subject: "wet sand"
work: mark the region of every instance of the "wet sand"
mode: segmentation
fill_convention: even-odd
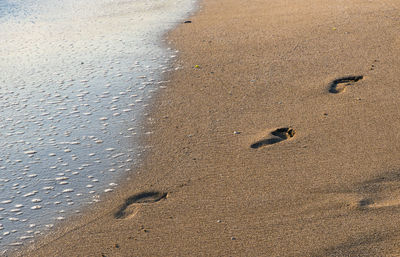
[[[386,256],[399,254],[400,224],[400,148],[399,75],[399,3],[391,0],[383,2],[354,0],[348,1],[277,1],[204,0],[198,13],[167,36],[172,45],[181,51],[179,59],[174,65],[182,68],[169,75],[167,88],[159,92],[146,125],[149,132],[143,139],[143,144],[149,146],[142,166],[131,174],[115,194],[47,237],[22,254],[29,256],[331,256]]]

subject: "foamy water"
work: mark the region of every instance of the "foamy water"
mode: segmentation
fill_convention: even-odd
[[[161,75],[169,69],[169,64],[176,52],[161,47],[161,35],[188,16],[194,5],[194,0],[150,0],[146,1],[126,0],[48,0],[8,1],[0,0],[0,146],[2,150],[0,156],[0,252],[33,241],[35,235],[44,233],[73,212],[78,212],[83,205],[98,201],[100,194],[112,191],[117,186],[116,181],[139,160],[141,149],[135,142],[135,136],[139,131],[138,122],[143,118],[152,91],[164,86]]]

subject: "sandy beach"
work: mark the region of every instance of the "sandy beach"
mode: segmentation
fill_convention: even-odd
[[[203,0],[195,16],[166,35],[171,47],[180,50],[179,59],[173,65],[178,69],[167,77],[167,88],[159,91],[147,120],[143,141],[148,150],[141,167],[131,172],[116,192],[100,203],[84,212],[83,216],[66,221],[59,229],[16,255],[27,256],[395,256],[400,254],[400,134],[400,114],[398,105],[400,80],[398,73],[400,65],[399,12],[400,4],[396,1],[340,1],[318,0],[279,1]]]

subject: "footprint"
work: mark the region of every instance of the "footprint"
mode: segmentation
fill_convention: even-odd
[[[340,208],[344,207],[346,208],[357,209],[361,211],[366,211],[380,209],[400,209],[400,170],[398,171],[394,171],[382,173],[377,177],[349,186],[333,188],[328,190],[324,189],[317,192],[321,193],[328,204],[329,208]]]
[[[369,198],[365,198],[363,199],[358,202],[358,206],[362,208],[365,207],[369,207],[373,205],[374,203],[375,202],[371,199]]]
[[[389,172],[378,178],[364,182],[357,191],[359,191],[365,197],[359,201],[358,206],[363,209],[368,208],[400,207],[400,172]]]
[[[400,207],[400,170],[395,172],[388,172],[380,175],[379,177],[365,181],[355,185],[351,188],[334,190],[333,192],[338,195],[342,195],[341,199],[348,203],[348,206],[354,207],[360,210],[365,210],[385,208],[396,208]]]
[[[272,137],[269,137],[258,141],[254,143],[250,146],[251,148],[256,149],[265,146],[274,144],[288,139],[294,137],[295,133],[296,133],[295,129],[288,127],[284,127],[286,128],[279,128],[271,132]]]
[[[363,77],[362,75],[360,76],[349,76],[336,79],[330,83],[329,88],[329,92],[332,93],[339,93],[344,92],[344,91],[346,87],[347,86],[351,85],[360,80],[364,78]]]
[[[140,206],[134,206],[134,204],[154,203],[166,198],[167,197],[167,193],[163,192],[149,191],[151,192],[144,192],[137,194],[134,195],[126,199],[125,202],[113,216],[117,219],[124,219],[131,218],[135,216],[139,210]]]

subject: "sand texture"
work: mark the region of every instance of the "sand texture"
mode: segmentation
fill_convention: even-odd
[[[400,90],[400,21],[398,1],[324,0],[266,1],[222,0],[216,1],[204,0],[198,13],[167,36],[173,46],[181,51],[179,59],[174,65],[182,68],[170,75],[168,87],[159,92],[146,126],[153,133],[144,137],[143,142],[149,150],[143,164],[112,197],[87,212],[84,217],[69,223],[28,250],[30,256],[383,256],[400,255],[400,112],[399,108]]]

